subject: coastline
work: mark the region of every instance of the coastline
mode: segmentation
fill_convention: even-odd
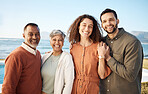
[[[5,60],[4,59],[0,59],[0,65],[4,65]]]

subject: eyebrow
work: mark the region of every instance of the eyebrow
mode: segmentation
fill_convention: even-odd
[[[86,22],[82,22],[82,24],[87,24]],[[91,23],[88,25],[92,25],[93,27],[93,24]]]

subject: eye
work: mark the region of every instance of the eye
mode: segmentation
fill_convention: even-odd
[[[29,36],[33,36],[33,33],[28,33]]]
[[[86,25],[85,24],[81,25],[85,27]]]
[[[94,27],[91,25],[89,25],[88,28],[92,29]]]
[[[106,20],[103,20],[102,23],[106,23]]]
[[[40,34],[38,33],[36,33],[35,36],[40,36]]]
[[[60,41],[64,41],[61,39],[57,40]]]
[[[52,41],[56,41],[56,39],[52,39]]]

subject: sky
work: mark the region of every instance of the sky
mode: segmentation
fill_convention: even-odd
[[[101,23],[99,18],[102,11],[107,8],[110,8],[116,11],[120,22],[119,23],[119,27],[123,27],[125,30],[129,32],[134,31],[141,31],[148,32],[148,4],[148,0],[0,0],[0,38],[22,38],[23,29],[26,24],[31,22],[34,23],[38,24],[40,29],[41,33],[46,32],[50,32],[54,29],[59,29],[65,32],[67,32],[67,31],[69,27],[77,17],[84,14],[88,14],[91,15],[97,19],[99,23]]]

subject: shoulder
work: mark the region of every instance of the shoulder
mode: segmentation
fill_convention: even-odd
[[[63,51],[59,61],[62,62],[64,62],[62,63],[66,66],[73,66],[73,62],[71,54],[67,52]]]
[[[94,49],[97,47],[98,47],[99,42],[95,42],[97,43],[92,43],[91,48]]]
[[[77,43],[72,44],[70,51],[70,52],[74,52],[79,50],[81,47],[80,43],[79,42]]]
[[[63,51],[61,57],[64,58],[64,57],[67,58],[67,57],[71,58],[71,54],[67,52]]]
[[[28,52],[24,49],[24,48],[20,46],[20,47],[17,48],[10,53],[9,56],[11,55],[12,56],[18,57],[24,55],[24,53]]]
[[[24,50],[21,46],[17,48],[10,53],[7,57],[5,61],[5,63],[8,62],[16,62],[24,60],[25,55],[26,56],[25,52],[26,54],[25,48]]]
[[[122,41],[126,44],[131,44],[136,43],[137,44],[141,44],[141,43],[136,36],[128,32],[123,29],[123,33],[124,32],[122,36],[121,37]]]
[[[40,54],[40,51],[38,49],[37,52],[38,53]]]
[[[136,36],[126,31],[125,30],[123,35],[124,39],[128,40],[129,41],[139,41]]]
[[[76,43],[72,44],[72,48],[75,47],[81,46],[80,45],[79,41],[78,43]]]
[[[49,53],[45,53],[47,54],[43,55],[42,60],[43,63],[52,53],[52,51]]]

